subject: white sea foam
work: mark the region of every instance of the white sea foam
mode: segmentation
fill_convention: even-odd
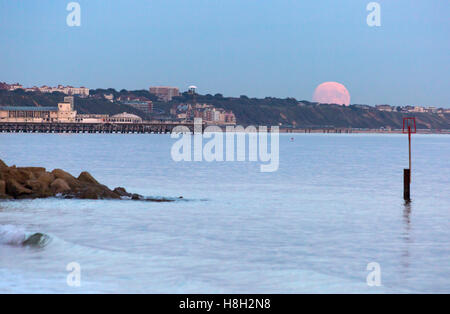
[[[23,228],[12,225],[0,225],[0,244],[19,245],[23,243],[26,239],[27,238],[27,234]]]

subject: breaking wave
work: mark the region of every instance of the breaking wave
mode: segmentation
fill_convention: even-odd
[[[47,235],[42,233],[34,233],[26,232],[23,228],[12,225],[0,225],[0,244],[3,244],[17,246],[44,247],[48,244],[51,238]]]

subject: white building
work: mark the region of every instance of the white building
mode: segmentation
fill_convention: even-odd
[[[125,112],[123,113],[117,114],[112,116],[108,118],[108,122],[117,123],[142,123],[142,118],[136,115]]]
[[[44,85],[38,88],[39,91],[45,93],[59,92],[63,93],[67,95],[74,95],[86,97],[89,96],[90,89],[85,87],[76,87],[59,85],[56,87],[52,87]]]

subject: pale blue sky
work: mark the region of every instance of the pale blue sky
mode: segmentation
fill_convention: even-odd
[[[369,27],[366,23],[368,0],[318,0],[314,1],[258,0],[81,0],[81,27],[68,27],[66,21],[68,1],[56,0],[0,0],[0,81],[19,82],[26,86],[68,84],[93,88],[140,89],[155,85],[173,85],[185,90],[189,84],[197,84],[200,93],[222,93],[228,96],[247,95],[251,97],[276,96],[310,100],[316,86],[325,81],[336,81],[346,85],[351,95],[351,102],[373,104],[389,103],[395,105],[414,104],[450,107],[449,84],[450,62],[450,0],[392,0],[378,1],[381,6],[381,27]]]

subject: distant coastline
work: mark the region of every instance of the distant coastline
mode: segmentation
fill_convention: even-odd
[[[117,123],[141,121],[146,123],[155,121],[177,123],[192,123],[193,119],[199,117],[208,124],[224,126],[228,125],[279,126],[281,132],[296,133],[399,133],[405,117],[416,117],[418,133],[430,133],[447,134],[450,129],[450,109],[433,107],[408,105],[404,106],[379,105],[373,106],[354,104],[349,106],[316,103],[292,98],[251,98],[244,95],[237,97],[226,97],[221,94],[198,94],[195,89],[180,93],[175,93],[178,89],[174,87],[159,87],[158,92],[166,91],[168,95],[154,94],[154,89],[140,90],[91,89],[82,93],[75,88],[68,87],[67,91],[61,87],[55,91],[27,90],[20,88],[20,84],[12,85],[3,84],[4,88],[0,88],[0,107],[6,107],[10,110],[19,106],[21,110],[38,111],[44,108],[57,108],[60,103],[66,103],[65,99],[71,92],[74,99],[71,110],[77,113],[73,118],[70,113],[58,115],[55,111],[49,113],[47,119],[58,121],[66,120],[76,122],[112,122]],[[35,121],[37,113],[29,113],[23,116],[32,116]],[[5,115],[4,121],[9,121]]]

